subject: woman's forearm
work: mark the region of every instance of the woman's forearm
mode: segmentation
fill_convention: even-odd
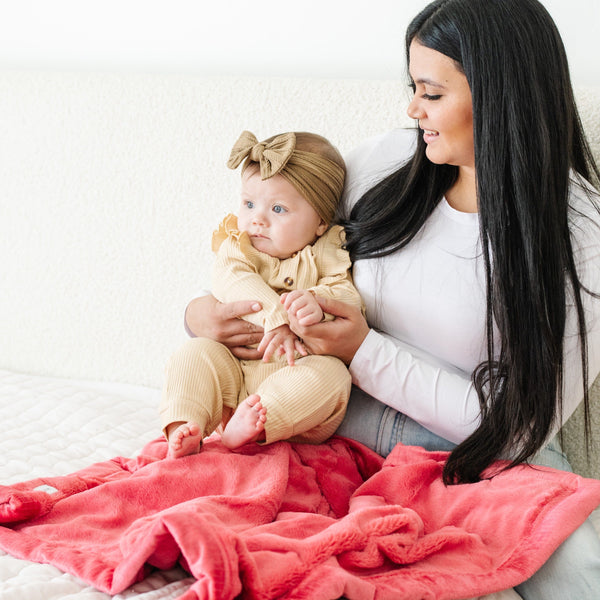
[[[469,375],[447,366],[439,364],[432,358],[390,337],[371,330],[356,353],[350,366],[353,382],[365,391],[385,404],[405,414],[434,433],[458,444],[477,428],[479,421],[479,400]]]

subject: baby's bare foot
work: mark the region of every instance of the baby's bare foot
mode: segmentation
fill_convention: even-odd
[[[256,441],[264,430],[264,426],[266,421],[266,409],[260,402],[260,396],[253,394],[239,404],[225,428],[221,437],[222,444],[232,450],[236,449],[251,441]]]
[[[167,456],[170,458],[178,458],[189,455],[199,453],[202,443],[202,434],[198,424],[194,422],[188,422],[180,425],[172,432],[169,434],[168,445],[169,446]]]

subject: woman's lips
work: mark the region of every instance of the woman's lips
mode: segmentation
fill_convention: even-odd
[[[423,129],[423,138],[426,143],[429,143],[435,140],[439,137],[439,133],[435,131],[431,130]]]

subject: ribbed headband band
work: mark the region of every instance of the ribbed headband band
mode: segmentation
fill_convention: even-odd
[[[242,172],[252,163],[259,163],[261,178],[265,180],[277,174],[281,175],[295,187],[317,212],[322,219],[328,224],[332,221],[343,190],[345,171],[341,166],[319,154],[296,149],[296,137],[293,132],[281,134],[266,142],[259,142],[252,132],[243,131],[233,148],[226,166],[234,170],[245,160]]]

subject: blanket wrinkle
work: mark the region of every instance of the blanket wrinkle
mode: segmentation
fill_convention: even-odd
[[[330,510],[326,513],[324,505],[318,510],[319,514],[327,514],[340,518],[348,512],[349,503],[353,493],[360,485],[372,475],[380,470],[384,461],[382,457],[371,451],[365,452],[366,448],[357,442],[346,438],[344,447],[337,449],[335,453],[323,453],[320,445],[304,444],[294,444],[293,449],[293,456],[306,471],[305,477],[291,479],[288,485],[288,491],[285,502],[281,506],[280,513],[291,509],[292,504],[297,498],[301,489],[306,493],[306,479],[310,476],[311,486],[316,486]],[[348,463],[356,466],[350,471],[347,467]],[[302,488],[294,487],[299,479]]]
[[[402,597],[411,600],[475,597],[508,588],[527,579],[600,502],[600,482],[547,468],[516,467],[479,483],[446,487],[440,476],[448,453],[428,452],[421,448],[398,445],[385,460],[358,443],[337,437],[317,446],[284,442],[263,446],[251,443],[234,453],[223,447],[217,434],[206,440],[202,453],[178,459],[166,459],[167,443],[160,438],[147,445],[136,458],[117,457],[60,478],[43,478],[0,488],[0,547],[17,557],[51,564],[114,596],[144,577],[153,569],[168,569],[179,563],[195,577],[192,586],[180,597],[184,600],[233,600],[239,598],[267,600],[328,600],[342,596],[351,600],[394,599],[402,589]]]

